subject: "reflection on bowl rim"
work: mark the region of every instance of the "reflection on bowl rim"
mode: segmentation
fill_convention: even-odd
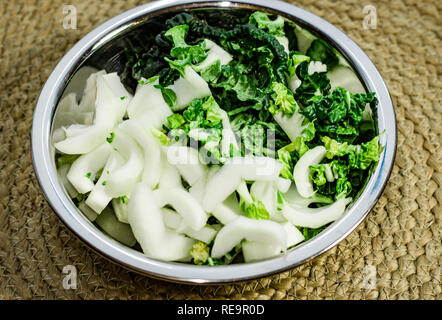
[[[32,140],[32,155],[34,167],[38,181],[49,204],[68,228],[97,253],[133,271],[153,277],[176,282],[205,284],[235,282],[267,276],[292,268],[322,254],[337,244],[359,225],[377,202],[386,184],[393,166],[396,149],[396,121],[393,105],[387,88],[379,72],[364,52],[344,33],[323,19],[309,12],[287,3],[279,1],[251,0],[229,1],[167,0],[152,2],[127,11],[109,20],[93,30],[79,41],[64,55],[51,74],[43,87],[34,112],[31,136]],[[286,254],[267,260],[250,263],[214,266],[212,267],[154,260],[133,249],[127,247],[108,237],[82,215],[63,190],[57,178],[54,161],[54,150],[50,142],[51,124],[57,102],[70,78],[85,59],[103,45],[128,28],[133,28],[154,15],[166,12],[197,8],[218,8],[221,7],[241,8],[266,11],[282,15],[313,31],[335,46],[353,67],[368,91],[374,91],[379,100],[378,111],[378,126],[381,133],[380,142],[385,148],[377,167],[360,196],[340,219],[336,221],[317,236],[289,250]]]

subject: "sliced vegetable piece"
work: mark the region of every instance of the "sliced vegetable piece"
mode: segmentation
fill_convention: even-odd
[[[306,198],[301,196],[298,192],[295,185],[292,185],[289,189],[284,195],[286,200],[292,205],[303,207],[308,207],[310,204],[315,203],[329,204],[333,203],[333,199],[319,194],[318,193],[314,193],[312,197]]]
[[[136,242],[134,235],[131,228],[128,224],[122,223],[118,221],[113,212],[108,206],[95,220],[98,226],[99,226],[110,236],[116,240],[130,247],[134,246]]]
[[[226,225],[218,232],[210,255],[215,258],[219,258],[223,256],[231,250],[244,239],[248,241],[256,241],[261,243],[279,246],[285,250],[287,241],[286,232],[280,224],[269,220],[256,220],[240,216],[235,220]]]
[[[330,205],[325,206],[318,208],[314,208],[298,207],[290,205],[285,205],[282,210],[283,215],[292,223],[296,226],[301,227],[318,228],[338,219],[344,214],[345,210],[347,204],[351,202],[351,198],[341,198],[334,203]]]
[[[173,111],[183,110],[193,99],[198,98],[202,98],[211,95],[209,87],[206,81],[199,76],[190,66],[186,66],[184,70],[184,76],[175,81],[174,84],[168,87],[174,91],[177,97],[176,104],[172,107]]]
[[[158,140],[154,137],[149,129],[151,127],[143,127],[139,121],[131,119],[123,122],[119,127],[119,128],[135,140],[142,149],[143,151],[144,161],[142,177],[142,182],[144,183],[153,189],[158,186],[162,172],[161,145]]]
[[[140,121],[145,128],[151,126],[159,130],[163,124],[167,124],[167,117],[171,115],[172,113],[166,102],[165,102],[160,89],[154,87],[159,84],[157,79],[154,83],[138,84],[135,94],[128,107],[127,111],[130,119],[136,119]]]
[[[199,158],[198,150],[189,147],[183,146],[170,146],[166,147],[162,147],[167,157],[167,161],[172,165],[175,165],[179,171],[181,175],[191,186],[198,181],[206,176],[208,167],[202,163]]]
[[[131,196],[131,200],[128,207],[128,219],[133,231],[135,237],[139,243],[143,250],[144,254],[152,258],[168,261],[184,260],[190,258],[189,252],[196,240],[181,235],[165,226],[160,208],[156,203],[153,193],[148,187],[141,183],[138,183],[135,188]]]
[[[172,210],[165,208],[161,209],[164,221],[166,226],[177,231],[177,232],[182,233],[192,238],[203,242],[208,244],[213,240],[217,232],[218,231],[209,225],[205,225],[202,229],[196,231],[189,227],[184,224],[183,227],[183,220],[179,214]]]
[[[331,70],[327,72],[327,77],[329,78],[331,87],[331,92],[338,87],[342,87],[347,90],[354,94],[359,93],[367,93],[361,82],[353,70],[347,67],[343,66],[337,66]]]
[[[124,165],[110,173],[107,181],[105,190],[107,194],[114,198],[126,195],[131,193],[135,185],[139,180],[144,163],[143,152],[137,143],[129,136],[120,129],[116,129],[114,132],[114,138],[111,144],[126,160]]]
[[[98,171],[103,168],[109,156],[112,149],[108,143],[105,143],[100,146],[94,150],[81,156],[73,162],[68,172],[67,177],[69,181],[75,188],[79,193],[83,194],[88,192],[92,190],[94,186],[93,179]]]
[[[215,209],[212,213],[214,217],[218,219],[223,225],[230,223],[241,215],[239,204],[236,198],[235,194],[232,194],[223,202],[217,205]]]
[[[257,157],[249,156],[247,157],[237,157],[229,158],[218,172],[208,180],[203,203],[204,203],[204,207],[207,212],[213,212],[217,205],[225,200],[231,193],[235,191],[242,181],[242,179],[247,180],[256,180],[271,181],[277,179],[282,168],[282,164],[271,158],[265,157]]]
[[[116,151],[112,150],[108,159],[99,178],[86,200],[85,203],[99,215],[109,203],[113,198],[107,194],[105,190],[110,173],[117,169],[123,165],[125,161],[123,157]]]
[[[193,66],[193,69],[198,72],[200,72],[206,69],[218,61],[219,61],[221,66],[227,64],[232,60],[232,56],[226,51],[219,46],[214,42],[208,39],[203,40],[203,45],[206,50],[208,50],[206,58],[199,64]]]
[[[84,201],[83,201],[78,204],[78,207],[83,214],[91,221],[95,221],[95,220],[98,216],[96,212],[89,207]]]
[[[294,168],[293,175],[297,190],[300,195],[306,198],[312,197],[314,194],[313,185],[309,178],[309,166],[319,164],[325,156],[326,152],[327,152],[325,146],[317,146],[307,151],[307,152],[299,159]]]
[[[165,205],[169,205],[173,207],[177,213],[181,215],[185,224],[194,230],[200,230],[207,222],[208,217],[201,207],[197,200],[192,197],[188,192],[180,188],[181,189],[158,189],[153,191],[153,195],[156,201],[157,206],[161,208],[165,206]]]

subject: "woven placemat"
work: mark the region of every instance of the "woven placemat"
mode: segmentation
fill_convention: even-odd
[[[394,102],[398,124],[398,145],[396,162],[387,187],[375,208],[361,225],[336,247],[317,259],[288,271],[268,278],[230,285],[211,286],[181,285],[160,281],[132,273],[98,256],[68,231],[47,204],[35,178],[30,153],[30,133],[33,111],[41,88],[58,61],[76,41],[102,22],[141,3],[137,1],[68,1],[77,10],[77,30],[63,29],[62,24],[66,1],[1,1],[0,6],[0,279],[0,299],[239,299],[441,299],[440,267],[441,263],[441,136],[441,16],[442,1],[394,1],[322,0],[315,3],[305,0],[294,3],[324,18],[345,32],[361,46],[377,66],[389,87]],[[63,269],[67,264],[77,268],[77,289],[63,289]]]

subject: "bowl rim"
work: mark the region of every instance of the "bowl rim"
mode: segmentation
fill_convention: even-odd
[[[393,167],[396,152],[397,136],[396,119],[392,101],[387,87],[381,75],[369,58],[355,42],[337,28],[325,20],[303,9],[282,1],[248,0],[221,1],[217,0],[166,0],[151,2],[134,8],[115,16],[94,29],[76,43],[60,60],[48,78],[40,94],[34,111],[31,135],[31,145],[32,159],[36,176],[45,197],[53,210],[67,227],[72,232],[97,253],[110,260],[130,270],[156,278],[180,283],[209,284],[231,283],[259,278],[285,271],[310,260],[329,250],[340,242],[361,223],[379,199],[385,187]],[[305,26],[330,42],[341,52],[354,69],[367,89],[375,92],[378,99],[378,123],[380,135],[380,142],[384,147],[380,161],[360,196],[340,219],[334,222],[317,236],[289,250],[286,254],[263,261],[242,264],[211,266],[199,266],[174,262],[165,262],[149,258],[137,251],[123,245],[107,236],[82,215],[66,194],[58,181],[50,141],[52,121],[57,102],[70,78],[85,59],[96,50],[129,27],[133,27],[150,17],[171,9],[176,10],[202,8],[220,8],[218,7],[260,10],[280,14]]]

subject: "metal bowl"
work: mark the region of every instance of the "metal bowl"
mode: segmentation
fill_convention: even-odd
[[[32,154],[35,171],[40,185],[51,207],[69,229],[94,250],[108,259],[134,271],[157,278],[178,282],[207,284],[241,281],[266,276],[286,270],[303,263],[323,253],[337,244],[360,224],[378,200],[386,184],[394,162],[396,146],[396,122],[392,102],[387,88],[380,74],[365,53],[346,35],[328,22],[309,12],[284,2],[260,0],[210,1],[181,0],[179,1],[157,1],[134,8],[109,20],[89,33],[68,51],[51,74],[43,88],[35,109],[32,128]],[[98,69],[105,69],[109,72],[122,72],[122,61],[125,39],[135,37],[142,32],[155,35],[158,29],[167,18],[184,10],[191,10],[205,16],[215,18],[219,10],[226,10],[233,15],[249,10],[259,10],[281,15],[312,31],[333,45],[345,57],[355,70],[366,89],[375,92],[379,102],[377,118],[381,144],[385,147],[377,167],[360,196],[348,209],[346,213],[317,236],[278,257],[259,262],[208,267],[181,263],[164,262],[148,258],[140,252],[125,246],[105,235],[80,212],[67,195],[57,178],[51,135],[54,115],[58,101],[65,92],[78,90],[78,71],[84,66],[92,66]]]

